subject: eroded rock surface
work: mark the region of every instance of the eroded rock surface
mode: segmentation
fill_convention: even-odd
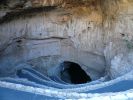
[[[42,72],[47,73],[51,67],[58,65],[64,61],[71,61],[80,64],[93,79],[96,79],[108,73],[110,75],[110,71],[111,61],[116,55],[130,51],[132,51],[132,41],[133,23],[132,25],[133,17],[133,2],[130,0],[94,0],[60,0],[8,0],[4,1],[1,1],[0,20],[0,70],[1,68],[0,75],[5,76],[14,72],[15,66],[21,63],[27,62],[34,66],[34,68],[43,69]],[[5,71],[10,69],[10,72]],[[40,64],[43,62],[43,65]]]
[[[110,100],[127,99],[133,99],[133,92],[132,88],[133,80],[133,60],[133,0],[0,0],[0,92],[1,92],[0,96],[7,100],[8,98],[16,100],[20,95],[20,99],[24,99],[27,100],[27,98],[48,99],[77,99],[81,98],[86,99],[106,99]],[[71,83],[86,83],[76,85]],[[7,94],[13,94],[8,96]],[[74,65],[75,69],[72,68]],[[82,78],[79,80],[80,76]]]

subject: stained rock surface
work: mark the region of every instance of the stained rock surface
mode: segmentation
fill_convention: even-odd
[[[54,76],[63,77],[60,75],[64,68],[63,62],[70,62],[78,64],[85,72],[90,78],[93,81],[97,80],[102,77],[106,76],[110,79],[115,79],[124,75],[131,71],[132,71],[133,34],[133,0],[4,0],[0,0],[0,77],[2,78],[16,75],[16,70],[23,67],[28,66],[38,71],[44,75],[46,75],[50,77]],[[70,78],[67,72],[65,72],[63,78],[65,77],[67,79],[64,81],[70,81],[69,78]]]

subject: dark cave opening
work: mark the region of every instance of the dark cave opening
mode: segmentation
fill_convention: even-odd
[[[67,82],[69,82],[73,84],[81,84],[86,83],[91,81],[91,80],[90,76],[86,74],[86,73],[81,67],[81,66],[76,63],[72,62],[70,62],[66,61],[62,63],[63,65],[63,70],[61,72],[61,79]]]

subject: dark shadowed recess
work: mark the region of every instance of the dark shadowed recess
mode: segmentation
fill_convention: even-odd
[[[19,19],[17,18],[28,16],[26,17],[30,16],[29,17],[33,16],[38,13],[44,12],[48,12],[53,10],[56,9],[56,6],[46,6],[44,7],[39,7],[33,8],[21,9],[12,11],[8,13],[4,16],[1,18],[0,19],[0,24],[8,22],[15,19]]]
[[[72,62],[66,61],[62,63],[62,68],[63,66],[61,73],[61,79],[67,82],[69,82],[73,84],[80,84],[90,82],[91,80],[90,76],[86,74],[86,73],[81,67],[79,64]]]

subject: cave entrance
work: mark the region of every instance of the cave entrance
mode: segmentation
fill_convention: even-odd
[[[61,79],[65,81],[66,82],[68,82],[74,84],[80,84],[88,82],[92,81],[91,80],[90,76],[88,76],[84,70],[83,70],[79,64],[72,62],[66,61],[61,64],[63,68],[61,72]]]

